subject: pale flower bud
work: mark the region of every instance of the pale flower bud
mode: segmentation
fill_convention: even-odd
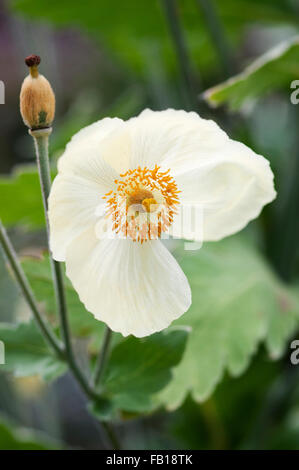
[[[35,55],[31,55],[26,58],[25,61],[30,70],[30,74],[25,79],[22,85],[20,96],[20,110],[24,123],[31,129],[42,129],[51,127],[55,113],[55,96],[51,86],[47,79],[37,71],[41,60],[39,56]]]

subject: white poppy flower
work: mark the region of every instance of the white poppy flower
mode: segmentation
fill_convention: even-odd
[[[196,113],[170,109],[160,112],[146,110],[138,116],[127,121],[105,118],[83,129],[72,138],[58,164],[58,174],[54,181],[49,199],[50,245],[54,259],[66,262],[66,272],[87,310],[115,331],[142,337],[164,329],[174,320],[187,311],[191,303],[191,293],[187,278],[174,258],[159,239],[169,233],[179,236],[175,221],[181,207],[192,204],[201,216],[202,223],[198,230],[188,226],[188,221],[183,228],[183,238],[195,241],[217,240],[241,230],[251,220],[257,217],[264,205],[275,199],[272,173],[268,161],[241,143],[231,140],[213,121],[200,118]]]

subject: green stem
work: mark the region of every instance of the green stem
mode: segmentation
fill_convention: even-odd
[[[106,361],[108,354],[112,336],[112,332],[109,327],[106,327],[102,346],[100,353],[98,357],[98,361],[95,368],[94,379],[94,385],[95,387],[99,385],[102,376],[104,371]]]
[[[103,422],[102,424],[113,446],[113,449],[116,450],[121,450],[121,446],[117,437],[113,429],[107,422]]]
[[[174,0],[162,0],[164,8],[165,14],[167,20],[174,45],[180,69],[182,80],[184,84],[183,90],[185,94],[185,98],[188,109],[198,108],[198,103],[196,94],[194,88],[194,83],[189,56],[182,31],[180,25],[177,9]]]
[[[206,422],[207,427],[210,433],[211,437],[212,449],[227,449],[227,442],[225,430],[222,422],[220,418],[218,410],[214,400],[211,398],[203,403],[200,407],[201,411]]]
[[[65,351],[69,365],[72,371],[85,392],[90,396],[94,396],[93,389],[88,384],[83,374],[77,365],[74,355],[72,346],[70,330],[68,319],[66,302],[61,264],[50,257],[53,278],[56,301],[58,311],[60,320],[61,331],[65,347]],[[40,182],[45,214],[48,237],[49,240],[49,223],[47,214],[48,208],[48,198],[50,193],[51,183],[51,178],[48,151],[48,144],[49,136],[52,131],[51,127],[46,129],[29,131],[34,140],[36,152],[37,162],[39,172]]]
[[[51,177],[48,153],[48,144],[49,136],[52,131],[51,127],[46,129],[36,130],[30,130],[29,133],[34,139],[38,169],[39,173],[42,196],[45,214],[48,237],[49,240],[49,223],[47,214],[48,210],[48,198],[50,193],[51,183]],[[66,300],[64,291],[62,270],[60,263],[50,258],[57,309],[59,314],[62,336],[64,340],[67,355],[73,357],[70,331],[67,314]]]
[[[0,220],[0,243],[9,262],[12,270],[24,296],[40,328],[45,338],[49,344],[61,359],[63,356],[63,347],[40,312],[34,296],[14,249],[9,239],[5,229]]]
[[[209,31],[212,42],[217,53],[223,69],[225,76],[228,77],[232,74],[233,69],[233,65],[231,53],[229,45],[226,39],[225,32],[212,0],[196,0],[199,7],[203,14],[207,27]]]

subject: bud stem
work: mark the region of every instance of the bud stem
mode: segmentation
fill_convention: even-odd
[[[38,68],[35,64],[35,66],[33,66],[29,68],[30,72],[30,74],[33,78],[37,78],[39,74]]]
[[[93,378],[94,386],[96,387],[98,386],[102,377],[104,370],[106,362],[108,356],[109,348],[111,342],[112,336],[112,332],[111,330],[107,325],[104,334],[103,343],[99,354],[97,363],[95,368],[94,379]]]
[[[38,169],[39,173],[41,190],[43,201],[48,237],[49,240],[49,224],[47,212],[48,210],[48,198],[50,193],[51,183],[51,178],[48,151],[48,144],[49,136],[52,132],[52,128],[46,128],[48,129],[29,130],[30,135],[33,137],[35,146]],[[50,257],[56,302],[59,315],[62,334],[66,349],[66,353],[72,357],[73,356],[70,331],[67,315],[67,311],[65,295],[63,283],[63,277],[60,263],[56,261],[51,257]]]

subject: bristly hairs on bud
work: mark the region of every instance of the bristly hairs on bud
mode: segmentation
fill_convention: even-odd
[[[29,74],[25,79],[22,85],[20,96],[20,110],[24,122],[31,130],[44,129],[50,128],[54,119],[55,111],[55,96],[51,86],[47,79],[39,73],[38,67],[41,61],[40,57],[37,55],[31,55],[25,58],[25,64],[29,67]]]

